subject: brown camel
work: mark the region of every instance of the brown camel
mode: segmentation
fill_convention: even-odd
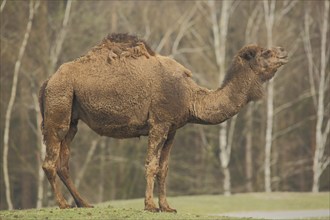
[[[279,47],[265,49],[256,45],[249,45],[242,48],[234,58],[226,74],[223,84],[219,89],[211,90],[201,87],[195,83],[191,77],[191,72],[173,59],[155,54],[145,42],[134,36],[123,34],[113,34],[106,37],[100,44],[78,59],[64,64],[41,86],[39,102],[43,118],[42,129],[45,143],[47,147],[47,153],[42,166],[50,183],[59,207],[64,208],[70,207],[55,183],[57,174],[70,192],[78,207],[92,207],[79,194],[70,177],[68,164],[70,152],[69,146],[77,131],[77,126],[79,118],[98,134],[116,138],[128,138],[144,136],[149,136],[145,167],[146,188],[145,197],[145,210],[152,211],[177,212],[170,207],[166,199],[166,178],[168,171],[168,162],[176,130],[189,123],[206,124],[218,124],[228,119],[234,115],[251,100],[256,100],[262,97],[263,90],[262,83],[271,79],[279,67],[287,62],[287,52]],[[154,180],[155,176],[159,187],[159,209],[153,201]]]

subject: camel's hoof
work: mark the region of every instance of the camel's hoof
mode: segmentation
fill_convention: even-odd
[[[94,208],[94,206],[90,205],[87,203],[77,203],[77,207],[82,208]]]
[[[160,208],[161,212],[177,213],[177,210],[175,209],[173,209],[169,207],[162,207],[164,208]]]
[[[145,207],[145,209],[143,210],[147,211],[157,213],[155,212],[160,212],[160,209],[156,207]]]
[[[70,205],[65,203],[66,204],[60,204],[59,207],[61,209],[65,209],[72,208],[74,207]]]

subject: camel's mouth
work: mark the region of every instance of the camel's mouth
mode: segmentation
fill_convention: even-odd
[[[288,63],[289,59],[288,61],[288,53],[284,48],[280,47],[274,47],[273,50],[275,53],[275,55],[278,60],[280,65],[284,65],[284,64]]]
[[[288,55],[284,55],[282,56],[278,56],[277,58],[279,59],[279,63],[282,65],[283,65],[289,62]]]

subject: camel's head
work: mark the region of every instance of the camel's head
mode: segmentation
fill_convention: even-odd
[[[239,56],[243,61],[243,63],[247,65],[252,69],[254,73],[258,75],[262,81],[266,81],[271,79],[274,75],[278,68],[288,62],[288,53],[281,47],[274,47],[270,49],[263,48],[259,46],[255,45],[249,45],[242,48],[239,52]]]

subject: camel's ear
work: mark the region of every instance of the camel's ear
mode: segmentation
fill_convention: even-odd
[[[247,49],[249,50],[244,51],[241,55],[242,58],[248,61],[250,61],[252,59],[256,56],[256,51],[252,49]]]

